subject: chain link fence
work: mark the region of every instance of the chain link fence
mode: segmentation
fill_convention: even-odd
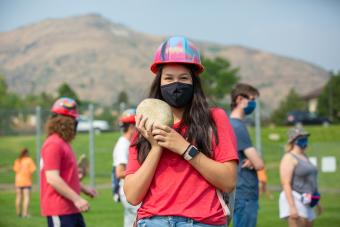
[[[0,150],[2,151],[3,159],[0,159],[0,185],[4,185],[9,186],[14,183],[14,174],[12,170],[12,166],[14,161],[23,147],[27,147],[30,151],[30,155],[37,165],[37,170],[33,178],[34,183],[39,184],[39,178],[40,149],[46,137],[45,128],[45,124],[50,114],[50,109],[37,107],[28,109],[0,109]],[[97,180],[102,184],[109,184],[111,180],[112,158],[112,149],[119,135],[118,130],[118,125],[115,121],[104,120],[100,118],[102,111],[100,107],[90,104],[87,106],[81,107],[79,111],[81,115],[78,125],[83,124],[83,131],[78,132],[76,139],[71,143],[78,159],[81,155],[85,155],[89,163],[87,176],[84,180],[86,184],[90,184],[94,187]],[[119,112],[114,110],[109,112],[111,119],[115,119]],[[107,123],[103,126],[97,125],[98,122],[103,123]]]

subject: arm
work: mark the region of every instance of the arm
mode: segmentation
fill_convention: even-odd
[[[130,174],[125,177],[124,187],[124,191],[127,200],[130,204],[134,205],[138,205],[144,198],[148,190],[153,178],[155,172],[162,154],[162,148],[158,144],[151,132],[153,127],[153,123],[146,124],[147,118],[137,114],[136,119],[136,128],[145,139],[148,140],[151,145],[151,149],[149,153],[143,163],[136,172]],[[132,154],[134,157],[134,159],[137,159],[137,150],[134,154],[130,152],[129,159],[130,161]],[[133,160],[136,162],[138,160]]]
[[[36,166],[33,160],[31,158],[30,161],[30,171],[32,175],[36,169]]]
[[[297,213],[297,209],[294,201],[292,192],[291,183],[294,169],[296,164],[296,160],[292,158],[289,154],[286,154],[282,159],[280,165],[280,173],[281,183],[289,205],[290,209],[290,216],[294,218],[298,217]]]
[[[80,183],[81,188],[81,192],[82,192],[88,196],[92,198],[96,197],[97,194],[95,189],[92,189],[85,186],[81,184]]]
[[[206,156],[200,152],[191,160],[189,162],[207,181],[217,188],[224,192],[229,192],[233,190],[236,184],[237,168],[237,161],[229,161],[222,163],[214,160]],[[153,131],[154,137],[158,142],[159,145],[168,149],[180,155],[184,155],[183,154],[189,145],[189,142],[184,139],[178,132],[171,128],[166,126],[156,125]]]
[[[161,156],[162,152],[160,147],[153,147],[150,151],[148,155],[145,160],[141,166],[136,172],[125,177],[124,188],[124,192],[126,196],[128,202],[133,205],[138,205],[143,199],[149,189],[152,180],[159,161]]]
[[[115,146],[113,154],[114,158],[115,174],[118,179],[124,179],[125,177],[126,166],[128,162],[128,156],[130,143],[126,143],[125,140],[123,140],[119,139]]]
[[[117,177],[117,178],[122,179],[126,178],[125,177],[126,164],[118,164],[120,165],[116,166],[115,173]]]
[[[51,185],[59,194],[73,202],[76,207],[81,211],[86,211],[90,208],[88,202],[78,195],[73,189],[68,186],[62,178],[61,178],[58,170],[47,170],[45,174],[46,174],[46,177],[47,183]]]
[[[15,160],[13,167],[13,170],[16,174],[18,172],[20,167],[19,168],[19,164],[18,160]]]
[[[230,192],[234,189],[236,185],[237,167],[237,161],[230,161],[222,163],[213,160],[209,158],[200,152],[197,156],[190,160],[189,162],[206,180],[217,188],[224,192]],[[228,181],[224,179],[229,179]]]
[[[320,202],[316,205],[317,209],[317,214],[320,215],[322,214],[324,210],[323,209],[320,203]]]
[[[251,147],[244,150],[245,155],[250,162],[254,169],[256,170],[260,170],[264,168],[264,164],[262,159],[260,155],[259,155],[254,147]]]

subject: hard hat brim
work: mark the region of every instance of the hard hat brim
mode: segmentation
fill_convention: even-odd
[[[155,62],[151,65],[150,70],[155,74],[156,74],[158,70],[158,66],[160,65],[169,64],[179,64],[192,65],[196,66],[198,75],[202,73],[204,70],[204,69],[203,65],[195,63],[189,62],[173,61],[163,61],[161,62]]]

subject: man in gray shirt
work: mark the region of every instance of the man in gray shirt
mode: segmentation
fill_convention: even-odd
[[[264,164],[262,159],[254,148],[244,121],[245,116],[252,113],[256,107],[256,103],[255,99],[260,95],[257,89],[247,84],[238,84],[231,93],[231,110],[230,120],[234,130],[237,141],[238,152],[240,164],[238,167],[238,178],[236,187],[235,206],[233,221],[233,227],[256,227],[258,208],[258,180],[256,171],[264,168]]]

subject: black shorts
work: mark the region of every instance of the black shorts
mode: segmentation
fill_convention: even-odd
[[[74,214],[57,216],[47,216],[48,227],[86,227],[83,217],[81,213],[78,213]]]
[[[31,190],[31,186],[24,186],[22,187],[16,187],[21,190],[27,189]]]

